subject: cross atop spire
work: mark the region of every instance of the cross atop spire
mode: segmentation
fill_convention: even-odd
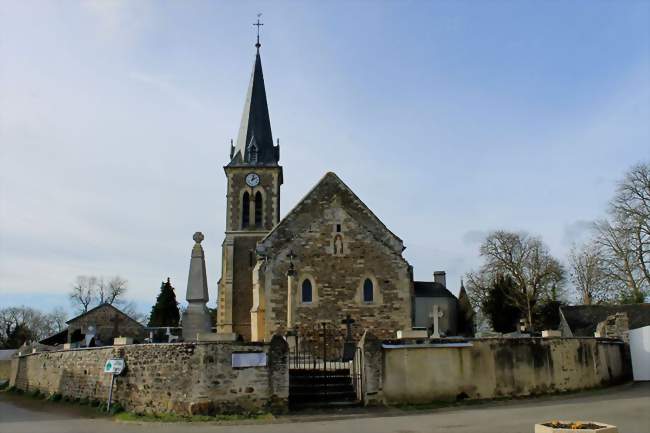
[[[261,47],[260,40],[260,27],[264,25],[264,24],[260,22],[260,19],[262,15],[262,13],[258,13],[257,15],[258,19],[257,18],[257,23],[253,23],[253,25],[257,27],[257,41],[255,45],[259,53],[259,48]]]

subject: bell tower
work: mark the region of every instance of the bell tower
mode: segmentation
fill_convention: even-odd
[[[226,225],[225,238],[222,244],[222,270],[219,289],[218,334],[239,334],[248,342],[251,338],[251,308],[253,304],[252,272],[256,262],[255,248],[257,243],[279,222],[280,210],[280,188],[283,182],[282,167],[278,164],[280,155],[279,143],[274,146],[271,128],[260,55],[259,26],[264,25],[257,20],[258,34],[255,61],[246,96],[243,113],[236,143],[231,142],[230,161],[224,168],[227,179],[226,210]]]

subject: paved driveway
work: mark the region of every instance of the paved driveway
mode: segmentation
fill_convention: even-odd
[[[343,412],[336,415],[300,415],[287,417],[270,424],[224,425],[201,423],[162,424],[158,423],[117,423],[109,418],[98,417],[93,411],[77,409],[66,405],[29,400],[0,394],[0,433],[165,433],[178,432],[197,433],[208,432],[223,433],[227,432],[248,433],[338,433],[421,433],[443,432],[458,433],[533,433],[533,423],[543,420],[561,418],[594,420],[618,425],[621,433],[650,433],[650,383],[646,382],[568,396],[495,403],[423,412],[406,412],[395,410]]]

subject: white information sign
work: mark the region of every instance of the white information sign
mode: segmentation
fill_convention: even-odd
[[[253,367],[259,367],[267,365],[267,357],[266,353],[262,352],[248,352],[244,353],[232,353],[232,368]]]
[[[119,375],[123,371],[125,363],[124,364],[124,359],[111,359],[107,360],[104,368],[104,372],[106,373],[110,373],[114,375]]]

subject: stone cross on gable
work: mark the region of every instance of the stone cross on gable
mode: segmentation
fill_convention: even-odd
[[[430,338],[441,338],[440,334],[439,325],[439,318],[443,317],[444,313],[437,304],[434,304],[431,312],[429,316],[432,320],[433,324],[433,332]]]

